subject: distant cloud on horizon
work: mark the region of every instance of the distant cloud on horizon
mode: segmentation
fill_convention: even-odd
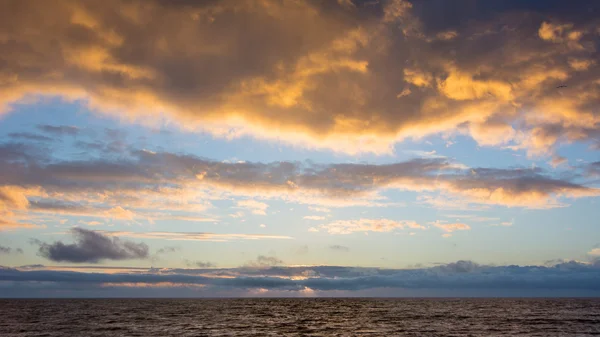
[[[402,296],[402,291],[418,291],[422,294],[429,292],[438,296],[445,294],[466,295],[481,289],[480,296],[494,296],[513,292],[524,296],[536,294],[537,290],[544,289],[546,296],[553,293],[597,296],[600,292],[600,264],[596,259],[589,263],[570,261],[547,266],[494,266],[482,265],[469,261],[462,261],[430,267],[407,269],[385,269],[360,267],[314,266],[298,267],[272,266],[282,261],[272,257],[259,256],[257,260],[261,268],[251,265],[234,268],[213,268],[212,264],[197,264],[202,269],[131,269],[127,272],[114,273],[59,271],[40,266],[17,268],[0,267],[0,285],[4,282],[13,282],[16,291],[21,292],[30,288],[38,296],[52,296],[51,292],[60,289],[72,294],[98,291],[102,289],[105,295],[118,294],[120,289],[137,289],[137,294],[149,296],[155,287],[174,290],[201,286],[202,291],[192,291],[189,296],[209,297],[216,292],[230,293],[236,296],[251,296],[253,289],[262,289],[266,297],[270,291],[280,295],[301,296],[307,288],[322,296],[334,296],[340,292],[350,296],[354,293],[360,296],[368,296],[370,290],[380,296],[386,293],[390,296]],[[0,286],[0,297],[10,297],[13,289]],[[38,282],[51,282],[52,286],[40,286]],[[69,290],[76,285],[78,290]]]

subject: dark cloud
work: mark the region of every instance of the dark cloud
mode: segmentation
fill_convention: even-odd
[[[487,1],[459,0],[449,3],[443,0],[412,0],[413,11],[416,15],[432,33],[454,29],[466,28],[474,20],[481,21],[494,19],[500,15],[511,13],[528,13],[538,18],[544,16],[567,21],[583,21],[595,19],[600,10],[600,5],[594,1],[586,0],[576,0],[570,5],[566,5],[562,0],[530,1],[513,0],[499,1]]]
[[[519,291],[523,293],[540,289],[559,292],[568,290],[588,294],[594,294],[600,291],[600,264],[588,264],[572,261],[564,262],[549,266],[490,266],[477,264],[469,261],[460,261],[450,264],[427,268],[409,269],[389,269],[317,266],[313,267],[270,267],[259,269],[244,268],[199,270],[189,269],[163,269],[150,273],[139,271],[128,273],[107,273],[97,272],[91,273],[63,271],[0,268],[0,281],[15,281],[22,285],[37,282],[51,282],[62,287],[79,287],[84,291],[91,291],[108,284],[112,287],[126,286],[138,283],[142,288],[149,284],[171,284],[173,288],[189,285],[203,285],[213,290],[224,289],[232,290],[261,288],[270,291],[282,290],[297,291],[309,288],[324,295],[332,291],[346,291],[353,292],[371,289],[388,289],[388,293],[393,294],[395,289],[429,290],[439,294],[444,292],[458,294],[475,289],[480,290],[480,296],[488,296],[508,291]]]
[[[156,251],[156,254],[165,254],[177,252],[181,250],[181,248],[176,246],[167,246],[162,248],[161,248]]]
[[[49,244],[38,240],[33,241],[39,246],[39,255],[53,261],[60,262],[89,263],[97,263],[103,260],[113,260],[144,259],[149,257],[149,247],[144,243],[137,243],[130,241],[122,240],[117,237],[111,237],[97,232],[79,228],[74,228],[70,230],[75,242],[71,244],[66,244],[60,241]]]
[[[329,249],[337,251],[345,252],[349,252],[350,250],[350,248],[345,246],[339,245],[333,245],[329,246]]]
[[[30,202],[29,206],[32,211],[52,213],[59,214],[63,213],[75,215],[87,215],[92,214],[95,212],[99,212],[99,210],[95,210],[88,207],[82,205],[76,202],[63,202],[55,200],[42,200],[38,201],[34,201]]]
[[[17,267],[19,268],[19,270],[37,269],[44,268],[45,268],[45,266],[41,264],[35,264],[31,265],[25,265]]]
[[[37,125],[37,128],[42,131],[49,134],[57,136],[67,135],[72,136],[77,135],[80,131],[78,127],[73,126],[59,125],[61,126],[49,125]]]
[[[0,146],[0,168],[4,174],[0,177],[0,185],[37,186],[58,196],[68,193],[105,193],[105,201],[112,202],[113,207],[120,207],[122,203],[144,205],[144,198],[155,200],[162,192],[177,189],[219,189],[233,194],[253,196],[259,192],[261,196],[276,197],[307,203],[328,203],[333,206],[354,205],[386,205],[375,201],[377,194],[386,189],[432,192],[440,192],[474,203],[538,208],[559,206],[558,198],[574,198],[598,195],[598,190],[585,184],[580,175],[554,175],[541,169],[519,168],[498,169],[465,167],[446,158],[421,158],[384,165],[358,164],[316,164],[309,162],[274,162],[270,163],[248,162],[220,162],[191,155],[143,150],[131,150],[116,157],[90,158],[73,161],[52,158],[52,149],[39,148],[32,145],[7,143]],[[85,198],[74,197],[78,202],[57,199],[39,199],[31,202],[32,209],[91,214],[94,205],[85,203]],[[146,208],[154,208],[159,206],[145,204]],[[168,200],[163,200],[162,207],[166,207]],[[97,213],[107,209],[96,209]]]
[[[40,225],[22,222],[14,221],[10,219],[6,220],[0,218],[0,231],[5,230],[11,230],[19,228],[27,228],[32,229],[36,228],[37,229],[43,228],[47,227],[44,225]],[[4,201],[0,199],[0,203]]]
[[[187,266],[193,268],[213,268],[217,266],[214,263],[206,261],[195,261],[185,260],[186,267]]]
[[[255,267],[262,268],[275,266],[283,264],[283,261],[273,256],[269,256],[259,255],[256,259],[256,260],[248,262],[245,266],[254,268]]]
[[[8,133],[9,137],[16,139],[20,139],[30,141],[44,141],[42,142],[52,141],[53,139],[49,137],[38,134],[26,132],[18,132],[16,133]]]
[[[589,175],[596,176],[600,176],[600,161],[595,162],[591,163],[587,166],[586,170]]]
[[[480,266],[479,264],[469,261],[460,260],[460,261],[455,262],[447,264],[443,264],[432,269],[437,270],[444,272],[457,273],[466,273],[473,272],[480,269],[486,266]]]
[[[10,247],[2,246],[0,246],[0,254],[9,254],[13,253],[16,254],[22,254],[25,252],[20,248],[18,248],[14,249]]]
[[[160,259],[160,255],[168,254],[177,252],[181,250],[181,248],[177,246],[166,246],[157,250],[153,256],[152,255],[151,259],[153,263],[157,263]]]
[[[16,166],[20,166],[19,164],[25,165],[29,163],[35,164],[42,163],[47,157],[46,153],[48,148],[34,145],[34,144],[15,142],[0,143],[0,162],[3,166],[6,172],[10,165]]]

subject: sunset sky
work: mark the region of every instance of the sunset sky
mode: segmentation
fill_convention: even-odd
[[[352,0],[233,0],[229,1],[155,0],[68,1],[0,0],[0,296],[393,296],[600,295],[600,1]]]

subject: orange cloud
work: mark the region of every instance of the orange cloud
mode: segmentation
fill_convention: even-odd
[[[236,200],[237,206],[248,209],[255,214],[265,214],[269,204],[255,200],[279,200],[310,205],[314,211],[328,212],[323,206],[334,207],[362,206],[367,207],[405,206],[391,201],[384,196],[384,191],[393,190],[422,192],[418,201],[440,208],[456,207],[469,208],[490,205],[535,208],[564,207],[569,199],[597,196],[600,192],[596,188],[553,177],[543,170],[518,168],[510,169],[470,168],[443,158],[425,158],[382,165],[356,164],[336,164],[320,165],[296,162],[254,163],[245,162],[227,163],[208,160],[186,155],[165,152],[133,151],[127,156],[121,156],[119,161],[80,160],[76,162],[53,160],[50,166],[44,160],[35,162],[35,149],[28,149],[18,155],[28,159],[10,179],[11,185],[1,185],[3,211],[8,218],[18,217],[28,223],[37,214],[69,215],[134,222],[168,220],[213,222],[219,220],[213,216],[202,216],[214,200]],[[0,170],[6,171],[16,162],[0,160]],[[45,153],[52,158],[52,151]]]
[[[413,221],[397,221],[386,219],[361,219],[357,220],[340,220],[319,226],[322,229],[326,231],[330,234],[350,234],[356,232],[390,232],[399,229],[404,229],[408,228],[413,229],[425,229],[427,228]]]
[[[55,1],[51,4],[25,0],[0,9],[3,14],[0,30],[3,70],[0,74],[0,102],[6,112],[12,103],[39,95],[58,95],[68,100],[85,99],[93,110],[151,126],[165,115],[187,131],[205,130],[221,138],[248,136],[356,154],[361,152],[390,153],[395,142],[443,132],[465,132],[486,147],[511,143],[512,148],[529,150],[531,155],[553,155],[552,146],[563,141],[587,141],[599,133],[597,112],[589,107],[597,105],[600,92],[593,40],[597,22],[582,15],[581,22],[550,20],[542,15],[521,17],[514,11],[500,12],[492,18],[471,16],[468,24],[440,29],[423,8],[415,11],[410,1],[399,0],[367,5],[349,5],[348,0],[329,4],[299,1],[288,2],[237,0],[181,4],[154,0],[144,1],[109,0],[101,5],[89,2]],[[549,124],[561,126],[555,138],[535,139],[537,130],[550,130]],[[560,98],[556,86],[568,84]],[[503,132],[519,126],[514,132]]]
[[[236,202],[238,203],[236,204],[240,207],[246,208],[251,210],[253,214],[262,215],[266,215],[266,211],[268,207],[268,204],[254,200],[244,200]]]
[[[451,233],[455,231],[469,230],[472,228],[468,225],[463,223],[446,223],[439,221],[437,221],[433,223],[434,226],[439,228],[448,233]]]
[[[12,221],[9,219],[0,219],[0,231],[12,230],[23,229],[37,229],[46,228],[46,226],[44,225],[39,225],[27,223],[16,222]]]
[[[37,94],[57,95],[69,100],[85,98],[93,109],[150,125],[164,114],[189,131],[205,129],[219,137],[232,138],[246,135],[356,154],[367,151],[380,154],[392,152],[394,142],[443,132],[468,134],[481,145],[526,150],[530,156],[549,156],[556,166],[565,161],[554,153],[554,145],[566,142],[587,142],[600,136],[598,68],[592,28],[597,21],[565,22],[536,16],[533,21],[508,12],[483,21],[474,17],[468,24],[440,29],[408,1],[396,0],[379,4],[381,11],[369,11],[342,0],[331,8],[318,3],[258,1],[197,2],[184,6],[171,2],[110,0],[101,6],[90,2],[55,1],[51,4],[23,0],[1,11],[0,46],[3,69],[0,73],[0,101],[6,106]],[[392,165],[333,165],[313,168],[317,174],[308,174],[300,163],[223,164],[191,157],[140,150],[124,162],[60,162],[53,165],[38,164],[39,170],[4,166],[10,174],[0,185],[0,213],[53,213],[129,220],[142,218],[208,221],[214,218],[197,215],[211,207],[211,200],[235,197],[273,199],[330,207],[392,205],[380,192],[391,189],[440,194],[439,199],[426,194],[425,202],[472,204],[540,208],[565,206],[563,199],[598,196],[598,189],[553,178],[542,172],[498,171],[491,175],[470,175],[468,169],[448,162],[397,163]],[[267,204],[249,200],[239,203],[256,214],[266,214]]]

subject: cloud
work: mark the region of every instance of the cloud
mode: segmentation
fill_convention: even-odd
[[[161,248],[156,251],[156,254],[165,254],[177,252],[181,250],[181,248],[177,246],[166,246],[162,248]]]
[[[21,229],[39,229],[46,228],[46,226],[44,225],[39,225],[27,223],[17,222],[12,222],[14,221],[0,219],[0,231],[14,230]]]
[[[364,296],[366,290],[382,289],[389,296],[408,296],[417,290],[425,290],[430,294],[458,295],[497,296],[504,294],[524,295],[540,289],[547,289],[545,295],[568,291],[585,295],[597,294],[600,289],[600,265],[570,261],[560,262],[546,266],[519,266],[515,265],[495,266],[484,265],[468,261],[461,261],[429,267],[406,269],[387,269],[329,266],[309,266],[293,267],[269,266],[270,262],[279,265],[280,259],[260,257],[257,261],[267,262],[259,268],[250,267],[209,269],[176,269],[144,270],[140,269],[110,273],[100,271],[90,272],[81,272],[74,270],[54,270],[39,266],[35,268],[0,268],[0,281],[11,282],[10,290],[14,295],[16,289],[37,289],[36,296],[49,297],[57,288],[66,290],[79,289],[77,293],[83,295],[108,286],[113,290],[121,287],[154,288],[149,286],[162,284],[171,289],[188,286],[200,286],[207,291],[203,297],[221,291],[231,294],[241,290],[243,294],[255,289],[264,289],[268,292],[286,291],[292,294],[307,288],[314,290],[317,295],[325,296],[334,294],[338,291],[347,291],[349,296]],[[0,286],[0,296],[8,296],[7,288]]]
[[[316,212],[320,212],[327,213],[331,212],[331,210],[327,208],[321,207],[309,206],[309,210]],[[600,168],[600,163],[599,166]]]
[[[164,221],[217,222],[219,217],[200,215],[212,208],[212,200],[239,200],[237,205],[258,214],[266,213],[269,204],[252,199],[271,200],[305,204],[323,211],[322,204],[331,207],[388,207],[397,205],[384,196],[390,190],[419,192],[418,202],[440,208],[451,207],[475,208],[490,205],[535,208],[564,207],[569,199],[598,196],[598,189],[587,185],[585,179],[592,178],[593,166],[580,167],[570,174],[553,173],[537,168],[470,168],[446,158],[419,158],[388,164],[316,164],[309,162],[242,162],[226,163],[184,154],[135,149],[131,145],[117,156],[98,157],[88,154],[73,160],[65,160],[55,153],[58,149],[38,146],[34,143],[25,143],[17,146],[12,143],[0,144],[0,171],[4,173],[0,178],[0,213],[5,216],[0,228],[40,228],[44,225],[31,224],[34,215],[53,215],[87,217],[90,221],[109,220],[134,223]],[[316,221],[317,214],[310,217]]]
[[[598,161],[596,162],[590,163],[590,164],[586,166],[586,172],[588,175],[595,176],[600,176],[600,161]]]
[[[325,220],[326,218],[322,216],[318,216],[312,215],[314,216],[304,216],[303,219],[309,220],[313,220],[317,221],[321,220]]]
[[[496,224],[492,224],[489,226],[498,226],[509,227],[514,225],[513,221],[503,221],[505,222],[501,222]]]
[[[350,248],[345,246],[339,245],[333,245],[329,246],[329,249],[336,251],[345,252],[349,252],[350,250]]]
[[[445,217],[453,218],[458,219],[467,219],[470,221],[481,222],[483,222],[496,221],[501,219],[496,217],[491,217],[479,216],[472,214],[446,214]]]
[[[0,211],[17,210],[26,209],[29,205],[28,196],[43,196],[44,192],[39,188],[28,188],[19,186],[9,185],[0,186]]]
[[[600,256],[600,248],[594,248],[587,253],[587,254],[593,256]]]
[[[451,232],[458,231],[469,230],[472,228],[468,225],[463,223],[446,223],[439,221],[437,221],[432,224],[436,227],[439,228],[448,233],[453,233]]]
[[[33,133],[25,132],[15,132],[13,133],[9,133],[8,136],[14,139],[18,139],[30,141],[34,141],[47,142],[54,140],[53,139],[49,137]]]
[[[490,3],[476,6],[466,3],[452,6],[439,1],[382,1],[366,5],[349,5],[351,1],[323,2],[228,1],[212,2],[125,1],[113,0],[103,5],[66,1],[40,4],[32,0],[26,0],[14,5],[3,4],[2,31],[3,71],[0,78],[2,104],[7,111],[13,103],[39,95],[57,95],[69,100],[84,99],[92,109],[144,124],[157,124],[165,115],[186,130],[203,130],[227,139],[246,135],[350,153],[368,152],[390,153],[395,142],[445,132],[467,134],[484,146],[506,145],[525,149],[532,155],[551,155],[555,144],[566,142],[586,142],[598,136],[598,64],[594,64],[598,19],[593,14],[599,5],[571,6],[511,1],[499,5]],[[149,22],[165,28],[152,30]],[[556,91],[559,84],[568,85],[564,90]],[[398,92],[411,92],[398,98]]]
[[[74,136],[78,134],[80,130],[77,127],[73,126],[59,125],[61,126],[49,125],[37,125],[37,128],[42,131],[48,134],[50,134],[56,136],[60,136],[65,135]]]
[[[458,37],[458,33],[456,31],[450,30],[448,31],[444,31],[437,34],[436,37],[441,40],[450,40],[454,39]]]
[[[131,220],[135,217],[135,213],[129,210],[125,209],[120,206],[116,206],[106,211],[106,214],[110,217],[114,219],[125,220]]]
[[[0,246],[0,255],[3,254],[13,254],[11,253],[18,254],[22,254],[24,253],[22,249],[20,248],[14,249],[10,247],[2,246]]]
[[[325,230],[330,234],[350,234],[356,232],[390,232],[399,229],[404,229],[408,228],[415,229],[423,229],[427,228],[413,221],[398,221],[386,219],[360,219],[356,220],[340,220],[319,226],[321,229]]]
[[[251,210],[253,214],[262,215],[266,215],[266,211],[268,207],[268,204],[261,202],[260,202],[253,200],[243,200],[237,202],[238,207],[246,208]]]
[[[217,266],[213,263],[206,261],[193,261],[185,260],[185,263],[187,267],[200,268],[213,268]]]
[[[191,222],[215,222],[218,220],[214,218],[202,217],[191,216],[169,215],[161,215],[159,216],[154,216],[154,218],[164,220],[175,220]]]
[[[283,264],[283,261],[273,256],[269,256],[259,255],[256,259],[256,260],[248,262],[246,265],[248,267],[257,267],[262,268],[266,267],[277,266]]]
[[[222,233],[198,232],[141,232],[119,231],[96,231],[99,233],[105,235],[130,237],[135,238],[158,239],[162,239],[174,241],[204,241],[223,242],[239,240],[267,240],[272,239],[277,240],[281,239],[285,240],[294,239],[289,236],[274,235],[254,234]]]
[[[74,228],[70,230],[76,243],[66,244],[61,241],[57,241],[50,244],[36,240],[33,242],[39,246],[39,255],[53,261],[60,262],[89,263],[97,263],[103,260],[114,260],[145,259],[149,257],[149,247],[144,243],[137,243],[130,241],[122,240],[117,237],[111,237],[95,231],[92,231],[81,228]]]
[[[556,43],[566,42],[575,42],[581,39],[583,32],[578,31],[574,30],[572,24],[562,24],[547,22],[542,22],[538,32],[539,36],[544,40],[549,41]]]

